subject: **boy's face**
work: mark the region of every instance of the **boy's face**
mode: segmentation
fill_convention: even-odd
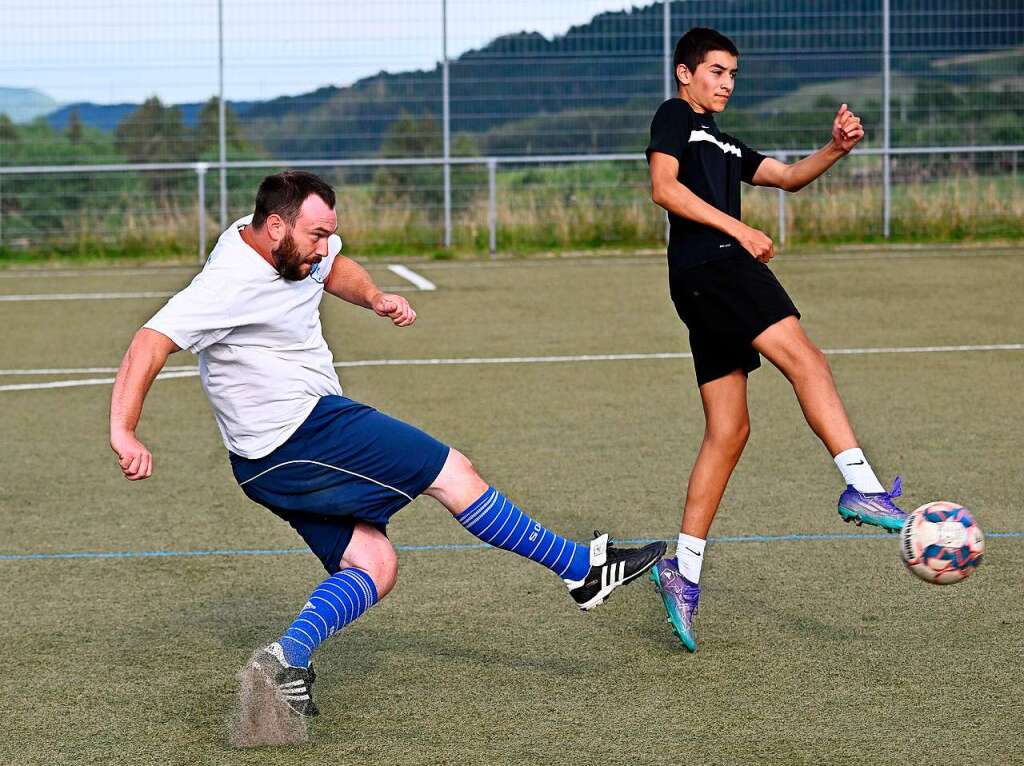
[[[681,94],[697,111],[718,113],[724,110],[733,91],[738,70],[737,58],[727,51],[709,51],[695,72],[691,72],[685,65],[678,65],[676,74],[682,85]]]

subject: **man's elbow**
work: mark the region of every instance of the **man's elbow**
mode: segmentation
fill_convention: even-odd
[[[783,187],[784,190],[790,193],[795,193],[800,191],[806,186],[808,182],[798,182],[794,180],[788,180],[786,184]]]
[[[793,171],[793,167],[788,165],[780,180],[778,187],[787,192],[792,193],[798,192],[810,183],[810,180],[802,179]]]
[[[664,185],[656,182],[653,182],[651,186],[651,200],[660,207],[665,207],[666,194],[665,193]]]

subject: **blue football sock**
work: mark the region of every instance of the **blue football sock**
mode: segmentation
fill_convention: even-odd
[[[513,503],[494,488],[489,488],[486,492],[455,518],[472,534],[483,541],[502,549],[511,551],[537,562],[548,568],[563,579],[580,580],[588,574],[590,563],[590,547],[576,543],[547,530],[524,513]]]
[[[321,643],[338,630],[353,621],[374,604],[378,598],[376,586],[368,574],[358,568],[345,568],[323,581],[312,593],[303,609],[279,641],[288,664],[294,667],[308,667],[311,654]]]

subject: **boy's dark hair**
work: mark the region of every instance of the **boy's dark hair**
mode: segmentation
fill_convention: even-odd
[[[698,27],[694,27],[681,37],[676,44],[673,60],[673,74],[681,63],[685,65],[691,73],[695,73],[697,68],[709,52],[718,50],[725,51],[735,56],[739,56],[738,49],[732,40],[713,29]],[[679,78],[675,77],[677,88],[681,85]]]
[[[257,192],[252,225],[254,229],[261,228],[271,214],[277,214],[290,225],[294,224],[303,203],[310,195],[316,195],[330,207],[334,208],[336,199],[334,191],[329,184],[315,174],[303,171],[290,170],[264,177]]]

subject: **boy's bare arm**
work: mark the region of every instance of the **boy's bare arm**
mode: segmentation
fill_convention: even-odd
[[[650,159],[650,171],[652,190],[652,201],[677,216],[712,227],[736,239],[753,257],[762,262],[767,262],[775,255],[772,240],[764,233],[747,225],[706,202],[678,181],[679,162],[674,156],[652,151]]]
[[[833,165],[845,156],[865,135],[864,130],[859,117],[849,110],[846,104],[842,104],[834,120],[832,128],[832,136],[829,142],[819,150],[795,163],[787,164],[771,158],[767,158],[761,162],[752,180],[755,185],[773,187],[792,192],[798,191],[822,175]]]

